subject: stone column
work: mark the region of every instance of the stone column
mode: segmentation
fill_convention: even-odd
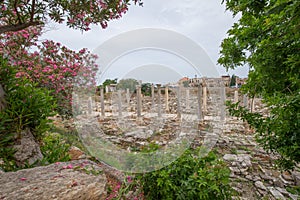
[[[126,97],[127,103],[129,106],[130,102],[130,92],[128,87],[126,90]]]
[[[162,117],[161,108],[161,85],[159,84],[157,84],[158,92],[158,108],[157,113],[158,111],[158,117],[161,118]]]
[[[104,90],[102,86],[100,89],[100,97],[101,111],[101,116],[104,117],[105,117],[105,109],[104,94]]]
[[[168,111],[169,113],[169,95],[168,91],[169,89],[168,85],[166,85],[165,90],[165,103],[166,109],[165,107],[167,113]]]
[[[203,92],[202,90],[203,88],[201,84],[199,84],[197,90],[197,100],[198,104],[197,115],[199,121],[203,121],[203,117],[202,106],[202,98]]]
[[[190,103],[189,99],[190,97],[190,93],[189,88],[186,88],[186,111],[188,112],[190,109]]]
[[[206,84],[204,84],[202,89],[203,91],[203,110],[206,114],[207,112],[207,88]]]
[[[92,99],[90,96],[88,99],[88,114],[90,114],[91,116],[92,112]]]
[[[139,84],[137,87],[136,85],[137,100],[137,117],[140,118],[141,116],[142,109],[141,94],[141,87]]]
[[[154,86],[152,83],[151,88],[151,93],[152,105],[151,105],[153,109],[155,105],[155,93]]]
[[[178,119],[181,119],[181,103],[180,105],[181,101],[181,86],[178,86],[177,91],[177,115]]]
[[[221,110],[220,111],[220,120],[223,120],[221,121],[225,120],[226,114],[225,109],[226,109],[225,105],[226,99],[226,94],[225,87],[223,83],[221,83],[221,88],[220,86],[221,90],[220,88],[221,92],[220,90],[221,95],[220,102],[221,105],[219,106]]]
[[[234,93],[234,103],[237,103],[238,101],[238,90],[235,90]]]
[[[73,97],[72,101],[73,99],[73,110],[75,111],[76,115],[79,114],[80,108],[79,99],[77,94],[74,94]]]
[[[118,115],[120,119],[122,116],[122,91],[120,90],[117,91],[118,95]]]
[[[251,100],[251,112],[255,112],[255,98],[254,96]]]

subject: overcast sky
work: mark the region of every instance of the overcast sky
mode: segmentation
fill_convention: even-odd
[[[144,0],[144,7],[134,6],[130,6],[129,10],[121,19],[109,22],[108,28],[104,30],[97,26],[93,26],[91,31],[82,33],[78,31],[66,28],[64,25],[55,25],[55,30],[50,30],[43,35],[44,38],[51,39],[60,42],[70,48],[76,50],[83,48],[87,48],[92,51],[104,42],[111,38],[127,31],[143,28],[160,28],[175,31],[191,39],[203,48],[216,67],[220,75],[228,74],[232,75],[233,74],[243,77],[247,76],[248,69],[244,67],[234,71],[225,72],[225,69],[217,65],[217,60],[219,56],[219,49],[222,39],[226,38],[226,33],[233,24],[236,19],[233,19],[231,13],[225,10],[225,6],[221,4],[221,0]],[[135,59],[133,55],[131,59]]]

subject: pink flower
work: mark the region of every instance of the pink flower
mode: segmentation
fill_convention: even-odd
[[[67,169],[72,169],[73,168],[72,164],[68,164],[70,165],[67,165]]]
[[[28,179],[23,177],[19,179],[22,181],[24,181]]]
[[[132,182],[132,180],[131,176],[127,176],[127,182],[130,183]]]
[[[86,49],[81,49],[79,52],[80,54],[84,54],[86,51]]]
[[[22,72],[18,72],[17,74],[16,72],[16,78],[20,78],[22,76]]]
[[[74,19],[70,19],[67,21],[71,24],[75,23],[75,20]]]
[[[25,38],[28,38],[29,36],[29,34],[28,33],[24,33],[21,35]]]

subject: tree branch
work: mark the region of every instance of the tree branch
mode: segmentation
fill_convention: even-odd
[[[19,24],[13,25],[8,25],[0,26],[0,34],[1,34],[12,31],[13,32],[14,32],[24,29],[28,27],[33,26],[41,25],[43,23],[40,21],[34,21],[36,22],[31,22]]]
[[[14,4],[14,9],[16,13],[18,21],[18,23],[22,23],[19,12],[18,13],[17,4],[19,2],[15,1]]]
[[[30,22],[33,22],[35,11],[35,0],[32,0],[32,4],[30,16]]]

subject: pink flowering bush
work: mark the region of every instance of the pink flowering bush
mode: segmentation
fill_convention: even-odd
[[[122,184],[120,183],[119,182],[114,184],[110,190],[109,192],[108,190],[109,195],[107,196],[106,200],[117,200],[121,199],[132,200],[141,200],[145,199],[144,196],[142,189],[140,186],[140,180],[132,176],[128,175],[125,179]]]
[[[10,32],[0,36],[0,55],[7,58],[11,65],[17,66],[18,70],[16,77],[25,77],[36,83],[41,87],[45,87],[52,91],[52,95],[56,98],[58,106],[58,112],[63,115],[67,116],[71,116],[72,96],[72,91],[73,85],[79,85],[91,86],[95,85],[95,79],[94,79],[97,68],[95,61],[97,57],[91,54],[87,49],[83,49],[77,52],[69,49],[59,43],[49,40],[38,42],[38,38],[41,34],[41,27],[32,27],[18,32]]]
[[[135,4],[142,5],[141,0],[94,0],[84,1],[70,0],[66,1],[60,0],[43,1],[29,0],[25,1],[21,0],[2,0],[0,7],[0,18],[2,23],[0,23],[0,34],[5,32],[21,30],[31,26],[41,25],[49,19],[55,22],[60,23],[66,22],[68,27],[85,31],[89,30],[91,24],[101,25],[102,28],[106,28],[109,20],[118,19],[126,13],[131,2]]]

